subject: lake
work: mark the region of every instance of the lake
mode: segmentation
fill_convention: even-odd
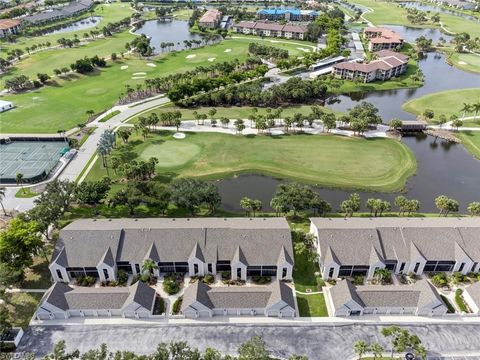
[[[65,26],[59,29],[53,31],[48,34],[51,34],[66,33],[76,31],[89,29],[94,27],[98,25],[98,24],[103,18],[104,17],[96,16],[91,16],[84,19],[79,20],[69,24],[65,24]]]

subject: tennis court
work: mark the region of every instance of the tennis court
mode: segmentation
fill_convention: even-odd
[[[63,141],[17,141],[13,140],[8,143],[4,142],[0,143],[0,183],[15,183],[17,173],[23,174],[23,181],[30,183],[40,181],[47,177],[50,172],[54,169],[62,155],[69,149],[67,143]]]

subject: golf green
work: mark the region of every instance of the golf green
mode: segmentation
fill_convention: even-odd
[[[143,150],[140,154],[140,158],[147,160],[152,157],[156,157],[159,161],[158,168],[173,168],[185,165],[186,164],[196,158],[202,151],[201,147],[196,144],[185,142],[184,139],[174,139],[172,140],[167,140],[163,142],[150,145]]]

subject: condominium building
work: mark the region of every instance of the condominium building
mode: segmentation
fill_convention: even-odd
[[[277,21],[281,20],[290,21],[300,21],[305,22],[314,21],[319,16],[319,12],[314,10],[303,10],[295,8],[285,8],[287,9],[279,8],[272,8],[270,9],[262,9],[257,12],[257,18],[264,20]]]
[[[159,266],[154,272],[155,277],[167,273],[183,273],[193,276],[215,275],[220,272],[230,272],[232,280],[246,280],[248,276],[272,276],[279,280],[292,280],[293,252],[290,228],[285,218],[177,218],[155,218],[151,219],[85,219],[74,221],[60,231],[60,238],[49,267],[54,282],[69,282],[74,278],[88,275],[103,281],[117,280],[117,271],[121,269],[130,274],[141,274],[143,264],[147,259],[152,260]]]
[[[403,54],[387,50],[382,50],[375,53],[375,60],[368,63],[361,63],[354,61],[348,61],[335,64],[332,68],[332,74],[337,78],[348,80],[354,80],[359,79],[363,82],[366,83],[377,80],[384,81],[405,73],[407,69],[409,57]]]
[[[241,33],[249,35],[254,35],[268,37],[278,37],[290,39],[298,39],[303,40],[307,31],[305,27],[289,23],[284,25],[265,21],[254,22],[250,21],[242,21],[233,25],[233,30],[237,33]]]
[[[207,28],[214,29],[218,27],[222,18],[221,13],[219,10],[215,9],[209,9],[209,10],[205,12],[198,22],[198,26],[202,28]]]
[[[364,37],[368,39],[369,42],[368,47],[369,51],[391,50],[395,50],[403,45],[404,40],[399,34],[394,31],[387,28],[375,27],[366,27],[363,32]]]
[[[17,34],[20,28],[21,21],[14,19],[0,19],[0,38],[7,37],[5,36],[13,35]]]
[[[345,219],[311,218],[310,232],[316,237],[319,256],[319,264],[323,279],[336,279],[340,277],[364,276],[368,279],[373,279],[376,269],[385,268],[396,274],[412,274],[421,275],[425,273],[444,272],[450,273],[457,272],[464,274],[471,272],[480,272],[480,218],[351,218]]]

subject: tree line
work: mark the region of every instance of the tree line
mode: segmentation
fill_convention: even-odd
[[[168,343],[163,342],[159,343],[155,351],[147,355],[139,355],[131,351],[121,351],[111,352],[106,344],[102,344],[99,348],[92,349],[82,354],[78,349],[71,352],[67,352],[65,342],[63,340],[55,344],[53,352],[43,357],[42,360],[72,360],[76,359],[87,360],[275,360],[265,342],[261,336],[253,336],[251,339],[241,344],[237,350],[237,355],[233,355],[223,354],[215,348],[207,347],[203,352],[196,348],[189,346],[187,342],[183,341],[176,341]],[[307,356],[301,355],[290,355],[287,360],[308,360]],[[31,353],[26,353],[25,360],[34,360],[35,356]]]

